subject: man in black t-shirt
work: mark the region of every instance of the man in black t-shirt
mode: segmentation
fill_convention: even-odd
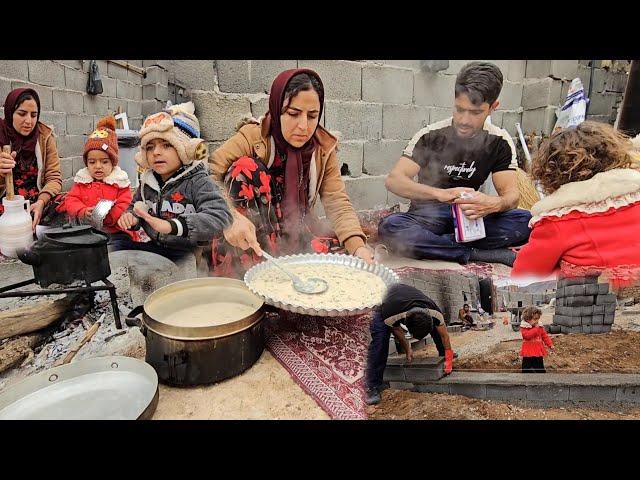
[[[506,247],[524,244],[528,240],[530,212],[516,208],[519,198],[516,173],[517,161],[514,144],[508,132],[491,124],[489,116],[497,107],[503,79],[500,71],[494,64],[473,62],[462,68],[456,79],[453,117],[427,126],[414,135],[386,180],[387,189],[397,195],[412,200],[408,213],[393,214],[381,220],[378,231],[381,240],[397,253],[414,258],[440,259],[466,263],[470,261],[497,262],[512,266],[516,255]],[[462,244],[455,241],[453,216],[451,206],[458,203],[465,216],[471,219],[483,218],[486,238]],[[498,195],[493,196],[477,191],[490,175]]]
[[[452,349],[447,329],[442,312],[435,302],[415,287],[397,283],[388,288],[382,303],[374,312],[370,327],[371,339],[368,349],[365,380],[366,386],[366,404],[371,405],[380,403],[380,392],[383,388],[383,375],[387,363],[390,337],[392,333],[397,341],[401,344],[407,359],[407,363],[411,363],[413,358],[412,348],[401,325],[405,325],[412,337],[419,340],[431,334],[432,338],[440,356],[445,358],[445,374],[451,373],[453,366],[454,353]]]

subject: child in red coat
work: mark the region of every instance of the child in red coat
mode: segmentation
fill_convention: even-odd
[[[544,278],[559,272],[566,277],[596,275],[605,272],[612,284],[619,286],[631,285],[640,281],[640,175],[637,158],[629,139],[606,124],[586,121],[576,127],[566,129],[554,134],[542,144],[533,164],[532,177],[539,182],[547,196],[533,206],[530,224],[532,231],[528,242],[517,255],[511,274],[515,277]]]
[[[532,306],[525,308],[522,314],[522,321],[520,325],[520,330],[523,338],[523,342],[520,353],[522,357],[522,373],[546,373],[544,366],[543,358],[547,355],[545,345],[553,350],[553,343],[543,327],[538,324],[542,313],[540,309]]]
[[[84,221],[88,221],[98,201],[104,199],[116,201],[103,222],[103,230],[107,233],[115,233],[123,230],[117,226],[117,221],[126,210],[132,201],[132,195],[130,189],[130,183],[127,173],[118,166],[118,156],[119,150],[115,131],[116,123],[114,117],[110,116],[101,119],[85,144],[83,157],[86,167],[78,171],[74,179],[74,184],[58,208],[58,212],[65,212],[71,217]],[[137,240],[137,232],[126,231],[133,239]]]

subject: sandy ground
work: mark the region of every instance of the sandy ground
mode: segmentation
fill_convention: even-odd
[[[240,376],[209,386],[189,388],[174,388],[160,385],[159,405],[152,419],[198,419],[202,420],[227,419],[270,419],[274,420],[297,419],[324,420],[330,417],[294,381],[286,371],[266,349],[256,364]]]

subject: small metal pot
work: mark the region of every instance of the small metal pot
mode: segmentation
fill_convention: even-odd
[[[160,382],[175,386],[187,386],[214,383],[237,375],[249,368],[257,361],[264,349],[264,340],[262,322],[264,316],[263,302],[246,288],[242,281],[228,278],[198,278],[173,283],[157,290],[148,297],[143,305],[133,309],[126,320],[128,326],[139,326],[145,338],[146,348],[145,360],[156,370]],[[226,322],[216,322],[216,302],[237,302],[250,308],[251,314]],[[194,326],[187,311],[183,321],[177,326],[175,319],[179,318],[181,305],[190,305],[185,310],[200,303],[211,307],[211,323]],[[141,314],[143,319],[134,318]]]
[[[88,226],[74,227],[68,224],[60,228],[50,229],[43,233],[43,239],[37,241],[28,249],[18,253],[19,260],[27,264],[32,265],[35,279],[42,288],[55,283],[65,285],[81,280],[91,283],[107,278],[111,274],[107,250],[108,236]]]

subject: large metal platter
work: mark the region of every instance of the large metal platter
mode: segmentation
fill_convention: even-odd
[[[122,356],[109,356],[92,358],[52,368],[31,376],[0,393],[0,419],[67,420],[85,419],[116,420],[130,420],[151,418],[158,401],[158,378],[154,369],[144,361]]]
[[[326,264],[343,265],[354,269],[372,273],[380,277],[387,287],[400,281],[398,275],[386,266],[379,264],[369,264],[360,258],[349,255],[337,254],[299,254],[276,258],[278,262],[284,265],[311,265]],[[308,308],[298,304],[289,303],[280,298],[271,297],[270,293],[256,290],[252,284],[253,280],[259,272],[275,267],[269,262],[263,262],[254,266],[245,273],[244,280],[248,288],[268,304],[284,310],[304,314],[319,316],[347,316],[367,313],[378,304],[366,304],[358,305],[357,308],[341,309]]]

